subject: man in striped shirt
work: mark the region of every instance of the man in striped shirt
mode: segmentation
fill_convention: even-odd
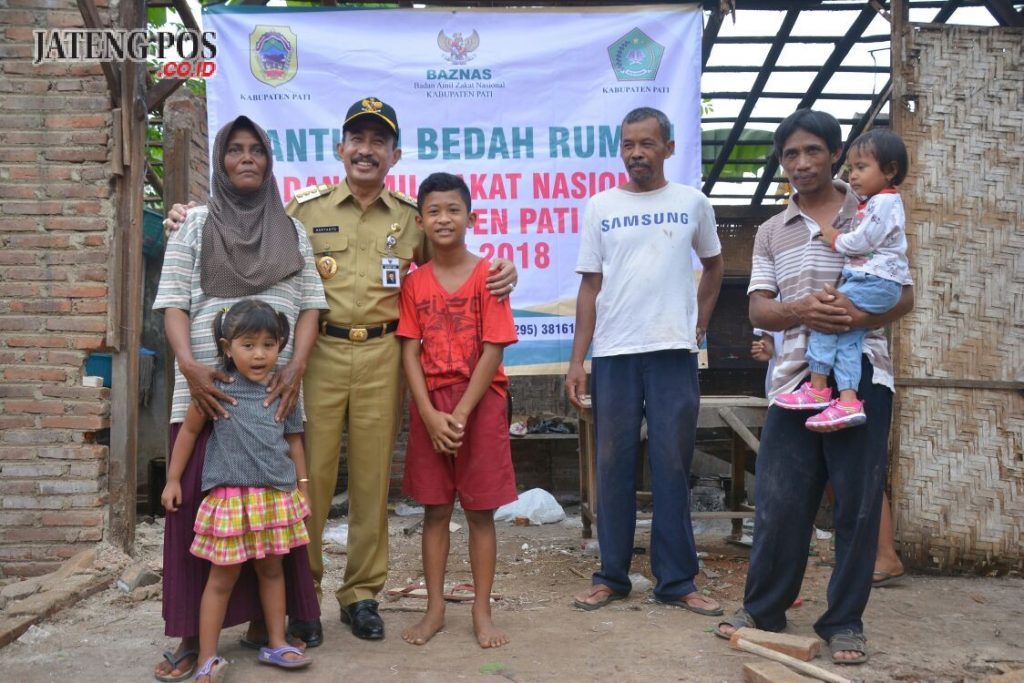
[[[856,327],[871,329],[863,343],[863,373],[859,391],[869,418],[866,425],[824,435],[804,428],[805,414],[770,406],[764,423],[757,463],[755,536],[742,610],[720,624],[717,633],[726,637],[742,625],[780,632],[786,625],[785,612],[798,595],[806,566],[810,533],[824,487],[830,479],[835,491],[836,564],[828,588],[828,607],[813,628],[830,645],[834,663],[858,664],[868,660],[861,618],[870,594],[886,469],[894,374],[882,327],[913,309],[913,283],[906,283],[899,303],[886,314],[871,315],[857,309],[835,288],[843,267],[844,257],[816,238],[823,223],[845,232],[851,228],[859,200],[846,184],[831,177],[842,150],[840,123],[829,114],[802,108],[783,121],[775,133],[775,151],[795,193],[786,209],[760,226],[755,240],[750,285],[750,318],[753,326],[785,333],[771,380],[769,398],[794,389],[810,375],[805,353],[810,329],[833,333]]]

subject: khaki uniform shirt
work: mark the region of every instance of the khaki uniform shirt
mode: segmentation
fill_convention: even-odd
[[[425,236],[415,223],[416,209],[415,201],[405,195],[384,190],[364,211],[351,192],[347,182],[336,185],[321,185],[314,191],[301,192],[286,206],[286,212],[303,223],[313,248],[314,260],[328,255],[337,261],[337,274],[322,281],[330,309],[321,313],[321,320],[337,326],[369,325],[398,320],[400,287],[386,287],[382,282],[382,258],[398,258],[400,277],[403,281],[412,262],[423,263],[428,259]],[[396,243],[388,248],[387,237],[394,235]],[[310,194],[314,197],[299,201]]]

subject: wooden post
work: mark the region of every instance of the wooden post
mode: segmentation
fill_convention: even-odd
[[[891,48],[890,53],[891,75],[890,126],[895,133],[902,135],[905,131],[908,102],[907,93],[906,67],[908,58],[906,51],[906,32],[909,28],[908,11],[905,0],[894,0],[891,5]],[[889,493],[889,504],[893,513],[892,520],[894,536],[898,535],[897,522],[899,518],[895,511],[897,506],[896,494],[901,489],[897,482],[899,475],[898,468],[894,467],[899,457],[901,430],[894,416],[889,435],[886,488]],[[895,374],[900,375],[903,365],[900,361],[903,352],[901,331],[904,325],[901,321],[897,321],[886,329],[890,339],[891,359]],[[892,416],[901,415],[901,399],[905,389],[898,389],[893,395]]]
[[[111,426],[107,482],[109,497],[108,541],[127,552],[133,549],[136,517],[139,349],[143,282],[142,228],[143,186],[145,175],[146,96],[144,63],[124,61],[120,72],[124,173],[116,179],[117,208],[112,247],[114,265],[112,286],[118,289],[119,317],[118,344],[113,355],[113,382],[111,396]],[[119,26],[125,29],[146,28],[145,2],[141,0],[121,0]]]

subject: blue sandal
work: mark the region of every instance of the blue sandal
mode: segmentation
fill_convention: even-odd
[[[264,647],[260,649],[258,661],[263,664],[272,665],[287,669],[296,669],[306,667],[312,663],[312,659],[306,655],[303,651],[296,647],[289,645],[285,645],[277,648]],[[286,654],[292,654],[299,655],[299,658],[291,659],[285,657]]]

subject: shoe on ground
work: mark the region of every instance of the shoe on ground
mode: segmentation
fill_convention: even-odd
[[[346,624],[350,624],[353,635],[359,638],[367,640],[379,640],[384,638],[384,624],[378,612],[379,603],[375,600],[366,599],[341,608],[341,621]]]
[[[308,620],[289,619],[287,631],[288,635],[301,640],[305,643],[306,648],[314,648],[320,646],[323,642],[323,631],[320,619]]]
[[[831,400],[832,390],[828,387],[822,390],[813,389],[810,382],[804,382],[796,392],[779,394],[774,401],[774,405],[790,410],[822,410],[827,408]]]

